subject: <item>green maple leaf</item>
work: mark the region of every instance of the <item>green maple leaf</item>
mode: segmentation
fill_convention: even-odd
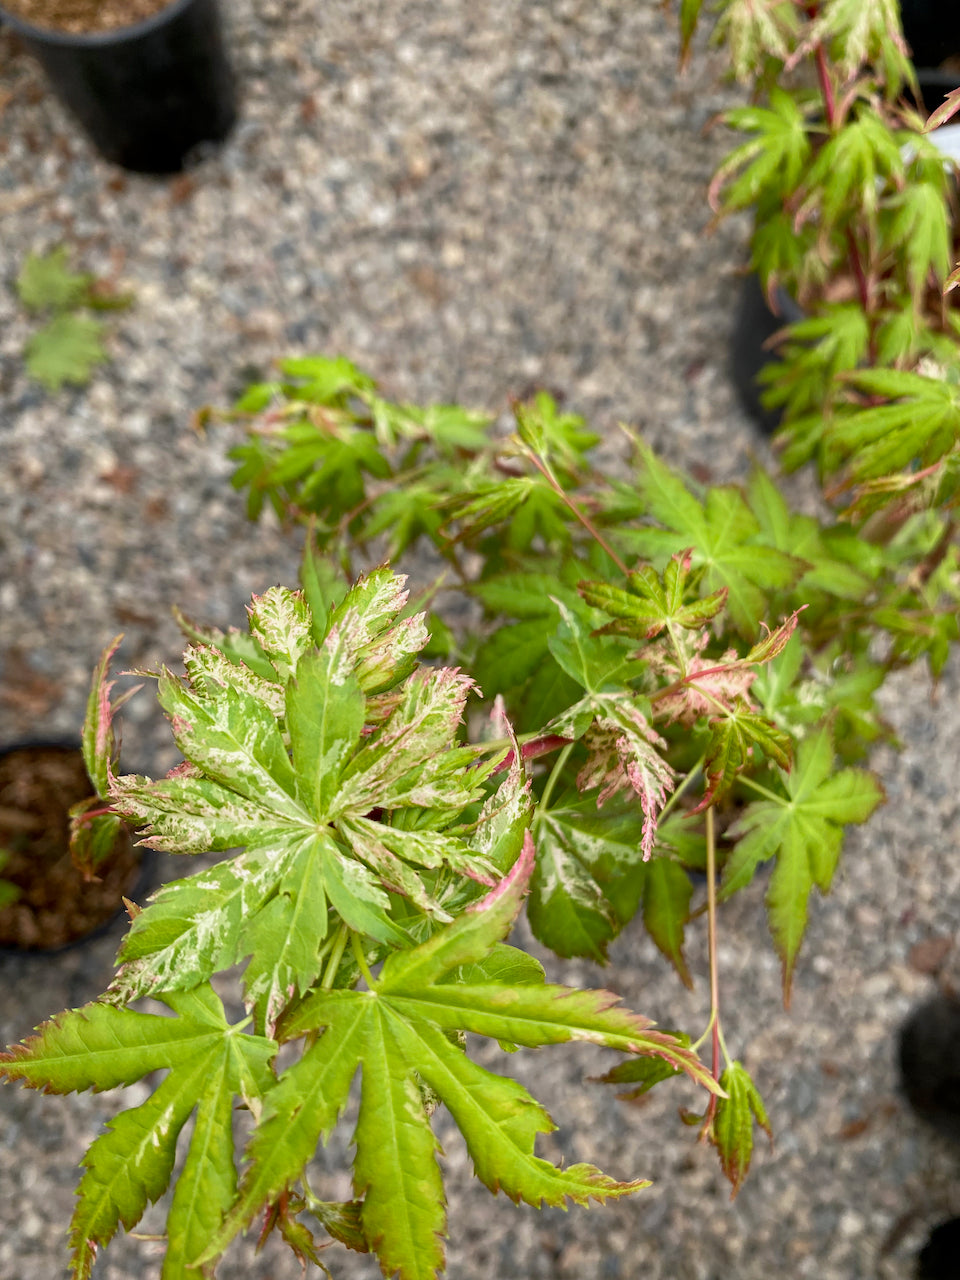
[[[652,559],[672,555],[692,547],[691,564],[703,569],[702,588],[707,595],[727,590],[727,607],[736,628],[744,635],[754,635],[766,614],[766,593],[792,587],[807,567],[803,561],[778,549],[762,544],[760,526],[737,488],[711,487],[703,503],[648,447],[639,444],[640,470],[638,481],[650,515],[667,528],[622,531],[621,540],[641,557]]]
[[[492,419],[488,414],[466,409],[459,404],[419,407],[405,406],[406,411],[419,425],[421,429],[439,449],[444,456],[453,455],[457,450],[479,451],[489,444],[489,429]]]
[[[935,160],[921,168],[919,174],[912,172],[902,191],[897,192],[887,203],[891,214],[888,225],[881,228],[886,243],[904,252],[907,278],[913,298],[915,310],[919,312],[922,304],[922,295],[932,272],[941,287],[950,270],[952,246],[948,196],[945,186],[946,173],[941,159],[939,163]],[[925,139],[917,139],[921,146],[928,145]]]
[[[577,591],[559,575],[570,576],[570,566],[557,564],[557,573],[524,570],[499,573],[470,585],[471,594],[480,600],[491,615],[505,615],[517,619],[555,619],[557,599],[574,611],[581,607]]]
[[[568,562],[556,566],[556,574],[524,569],[495,574],[471,586],[470,593],[480,599],[489,614],[516,620],[499,625],[480,645],[472,664],[477,679],[487,696],[499,694],[507,696],[511,709],[524,704],[525,714],[520,725],[524,731],[540,729],[555,713],[576,697],[580,685],[567,675],[550,651],[550,637],[556,629],[558,601],[573,611],[582,611],[583,607],[574,587],[577,575],[577,564]]]
[[[865,822],[884,798],[879,781],[871,774],[853,767],[836,771],[830,725],[825,725],[800,742],[792,771],[780,773],[785,795],[763,789],[765,798],[750,804],[726,835],[737,842],[724,867],[719,897],[727,898],[750,882],[759,863],[776,855],[777,860],[766,896],[771,931],[783,964],[785,998],[789,999],[791,979],[807,923],[809,896],[815,885],[823,894],[829,891],[839,858],[845,824]]]
[[[526,619],[499,627],[481,645],[472,666],[481,687],[490,694],[506,694],[523,686],[541,669],[545,660],[556,667],[549,650],[551,622],[546,616],[533,619]]]
[[[526,783],[517,769],[486,800],[473,827],[461,832],[456,825],[460,813],[483,798],[483,771],[473,767],[476,753],[457,744],[456,732],[472,682],[454,670],[412,669],[426,637],[422,616],[401,617],[407,596],[398,577],[379,569],[359,581],[329,613],[326,633],[317,647],[310,610],[303,596],[277,588],[254,600],[249,626],[273,681],[207,645],[191,645],[186,654],[187,682],[162,672],[158,692],[186,764],[165,779],[110,778],[109,797],[116,812],[145,827],[144,844],[179,853],[243,851],[197,875],[165,885],[134,921],[123,947],[110,998],[125,1003],[155,990],[186,989],[251,954],[244,981],[260,1027],[270,1026],[292,990],[305,991],[320,974],[329,930],[339,921],[392,947],[408,940],[392,913],[391,893],[438,921],[450,918],[441,898],[463,875],[493,884],[515,858],[530,809]]]
[[[59,390],[63,384],[82,386],[89,382],[93,369],[108,359],[101,340],[106,327],[102,323],[87,316],[64,313],[57,316],[30,337],[26,346],[26,363],[29,374],[50,390]]]
[[[783,433],[789,440],[784,454],[786,466],[794,469],[811,458],[825,428],[823,418],[824,388],[829,387],[840,373],[857,367],[866,355],[869,344],[869,326],[861,307],[851,304],[826,304],[818,314],[790,324],[784,330],[784,341],[780,348],[782,360],[770,362],[758,376],[758,382],[767,385],[762,401],[769,407],[783,407],[787,422]],[[818,427],[795,420],[808,413],[812,414],[810,422]]]
[[[849,374],[846,381],[867,395],[884,398],[893,402],[848,411],[836,420],[829,436],[829,445],[837,457],[849,456],[848,468],[851,477],[859,482],[886,476],[906,468],[917,458],[923,467],[938,462],[960,439],[960,387],[944,380],[906,371],[871,369]]]
[[[848,655],[842,663],[834,662],[830,653],[808,672],[804,673],[805,655],[801,638],[797,635],[780,656],[761,670],[751,688],[751,693],[766,717],[793,736],[800,736],[828,715],[833,715],[836,739],[845,761],[850,762],[863,755],[867,744],[877,739],[884,731],[873,697],[884,680],[884,668],[866,655]]]
[[[567,546],[570,541],[569,523],[571,516],[563,500],[540,474],[491,479],[493,472],[486,467],[468,476],[459,493],[440,501],[449,525],[458,525],[455,540],[471,544],[487,531],[503,525],[502,537],[509,550],[528,553],[538,534],[549,547],[557,543]]]
[[[280,362],[279,367],[285,378],[293,381],[284,387],[288,396],[308,402],[345,409],[352,397],[361,397],[374,391],[376,385],[373,380],[345,357],[308,356],[286,358]]]
[[[435,1140],[423,1102],[421,1081],[445,1103],[464,1136],[477,1175],[490,1189],[537,1206],[629,1195],[647,1183],[616,1181],[586,1163],[561,1169],[533,1155],[536,1136],[554,1127],[548,1115],[519,1084],[478,1067],[448,1035],[468,1032],[530,1047],[584,1040],[630,1053],[660,1056],[715,1092],[717,1087],[695,1056],[675,1036],[651,1030],[647,1020],[617,1008],[609,993],[552,986],[533,981],[511,986],[495,981],[450,982],[453,971],[482,962],[507,931],[519,910],[534,858],[529,838],[524,853],[497,890],[420,946],[389,957],[368,990],[336,990],[311,994],[282,1020],[282,1037],[322,1034],[284,1074],[270,1095],[247,1150],[247,1164],[237,1202],[196,1262],[210,1263],[238,1231],[246,1228],[260,1208],[277,1200],[313,1155],[317,1143],[336,1123],[358,1069],[362,1071],[362,1092],[355,1136],[354,1187],[363,1200],[361,1219],[364,1235],[385,1273],[406,1280],[430,1280],[443,1268],[444,1198]]]
[[[46,255],[29,254],[18,276],[16,284],[18,295],[23,305],[32,311],[68,311],[81,304],[87,299],[93,279],[91,275],[72,272],[69,267],[70,255],[67,246],[60,246]]]
[[[759,522],[766,543],[800,558],[809,566],[791,590],[791,599],[808,603],[812,591],[824,592],[843,599],[861,600],[867,596],[880,568],[871,561],[862,540],[847,526],[824,528],[812,517],[792,512],[769,475],[758,468],[754,471],[748,484],[747,495],[751,510]]]
[[[168,1246],[161,1280],[200,1280],[200,1272],[189,1264],[206,1243],[236,1196],[232,1116],[237,1098],[256,1108],[275,1080],[269,1065],[278,1048],[274,1041],[242,1032],[243,1024],[228,1025],[219,999],[209,986],[160,996],[176,1016],[166,1017],[118,1009],[96,1002],[58,1016],[38,1029],[38,1033],[0,1056],[0,1076],[49,1092],[113,1089],[162,1070],[169,1072],[146,1102],[115,1117],[87,1151],[71,1228],[75,1280],[89,1280],[97,1248],[109,1242],[121,1224],[129,1230],[139,1221],[148,1203],[158,1200],[170,1182],[180,1132],[196,1111],[192,1136],[167,1219]]]
[[[706,782],[704,796],[697,808],[699,810],[714,802],[727,792],[742,771],[761,762],[757,754],[773,760],[784,769],[789,769],[792,755],[792,740],[789,734],[755,712],[741,699],[724,714],[713,718],[710,723],[710,734],[703,765]]]
[[[265,478],[265,484],[288,491],[299,509],[334,520],[358,506],[366,496],[366,475],[385,480],[392,472],[372,433],[365,429],[333,420],[320,427],[308,418],[277,431],[276,438],[284,447]]]
[[[721,589],[702,599],[685,602],[685,595],[696,587],[696,579],[690,581],[691,549],[673,556],[666,566],[662,579],[651,566],[645,566],[627,575],[627,589],[606,582],[581,582],[578,588],[585,602],[616,619],[601,629],[601,634],[621,634],[640,639],[651,639],[665,629],[671,630],[675,627],[698,630],[721,611],[727,601],[727,589]]]
[[[766,1132],[772,1143],[773,1137],[766,1111],[761,1096],[749,1074],[739,1061],[731,1061],[721,1076],[720,1083],[727,1096],[718,1099],[709,1133],[710,1141],[717,1147],[724,1173],[732,1184],[731,1199],[735,1198],[749,1170],[753,1149],[753,1131],[754,1121]]]
[[[443,517],[437,506],[437,476],[432,476],[429,480],[403,484],[386,492],[378,497],[368,518],[363,521],[362,540],[367,541],[382,535],[387,535],[387,559],[396,560],[423,535],[440,547],[443,543],[441,532]]]
[[[534,492],[544,485],[538,477],[511,477],[504,480],[495,482],[484,480],[472,486],[464,493],[448,499],[445,504],[445,513],[449,522],[460,524],[458,538],[467,541],[472,540],[487,529],[504,522],[529,500]]]
[[[828,139],[812,163],[805,179],[805,186],[810,194],[802,207],[801,216],[807,216],[817,208],[824,232],[840,225],[848,225],[855,214],[860,213],[872,222],[877,212],[880,191],[888,180],[899,186],[904,179],[904,164],[900,140],[875,111],[861,105],[857,118],[848,121]]]
[[[789,211],[778,206],[779,200],[763,201],[763,213],[758,212],[750,241],[751,266],[758,273],[769,303],[778,282],[793,296],[801,294],[805,289],[810,272],[817,269],[814,231],[809,224],[797,227]]]
[[[737,108],[723,114],[723,121],[728,127],[754,135],[726,157],[715,173],[710,185],[708,196],[712,207],[731,212],[749,207],[771,189],[787,197],[798,186],[810,153],[810,145],[804,113],[794,96],[777,87],[771,91],[769,108],[757,106]]]
[[[544,462],[575,472],[584,464],[584,455],[600,441],[601,437],[585,428],[585,420],[579,415],[559,412],[556,402],[548,393],[541,391],[532,401],[515,405],[514,412],[520,438]]]
[[[560,621],[548,639],[548,649],[561,668],[589,694],[593,695],[620,688],[642,672],[644,665],[633,656],[633,646],[625,645],[621,639],[590,632],[589,626],[579,614],[558,599],[555,603],[560,615]]]

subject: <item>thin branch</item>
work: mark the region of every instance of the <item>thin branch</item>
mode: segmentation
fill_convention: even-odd
[[[570,511],[625,576],[629,574],[627,566],[585,513],[577,506],[561,486],[545,463],[532,450],[527,449],[527,455]]]

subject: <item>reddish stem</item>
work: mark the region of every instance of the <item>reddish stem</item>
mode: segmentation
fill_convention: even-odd
[[[528,455],[533,463],[571,512],[598,544],[608,555],[620,571],[627,577],[629,571],[626,565],[595,526],[566,493],[540,458],[531,450]]]
[[[107,815],[115,814],[116,811],[108,805],[100,808],[87,810],[78,816],[78,822],[84,823],[96,817]]]
[[[654,703],[675,692],[686,684],[694,682],[705,677],[719,674],[728,673],[732,670],[748,665],[745,661],[722,664],[711,668],[705,668],[689,673],[663,688],[648,696],[649,702]]]
[[[829,74],[826,53],[822,43],[817,45],[816,56],[817,73],[824,99],[827,122],[832,133],[836,124],[836,101],[833,87]]]

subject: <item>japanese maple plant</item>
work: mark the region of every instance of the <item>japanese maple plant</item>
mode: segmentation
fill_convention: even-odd
[[[621,461],[603,470],[591,460],[598,437],[545,394],[515,406],[510,428],[455,406],[396,405],[347,359],[286,359],[275,380],[251,387],[235,408],[249,432],[233,454],[252,518],[268,504],[306,529],[300,589],[273,588],[251,602],[248,629],[222,632],[185,619],[184,675],[151,674],[184,764],[162,779],[117,773],[111,644],[95,674],[83,736],[88,768],[104,805],[76,816],[81,845],[101,821],[127,820],[146,844],[203,861],[199,871],[163,886],[132,918],[113,983],[99,1001],[58,1016],[0,1058],[0,1075],[45,1090],[111,1089],[166,1071],[147,1101],[118,1115],[87,1151],[71,1233],[75,1277],[90,1278],[96,1252],[170,1187],[163,1280],[198,1280],[255,1220],[322,1269],[330,1241],[375,1253],[385,1275],[425,1280],[442,1270],[445,1203],[432,1110],[447,1107],[486,1186],[533,1205],[584,1204],[641,1190],[587,1165],[553,1166],[534,1150],[554,1122],[522,1085],[473,1061],[467,1031],[517,1050],[584,1040],[619,1054],[602,1078],[632,1098],[685,1074],[702,1092],[698,1111],[678,1097],[737,1192],[750,1166],[755,1124],[770,1128],[762,1098],[723,1029],[717,942],[721,905],[771,864],[762,886],[788,1001],[814,893],[830,890],[847,824],[865,822],[884,797],[864,758],[886,730],[875,697],[890,671],[922,658],[938,676],[957,637],[958,562],[951,517],[960,411],[953,383],[941,378],[937,429],[908,422],[892,382],[898,449],[881,449],[880,406],[852,395],[824,416],[816,447],[837,508],[820,519],[793,511],[770,476],[758,467],[743,486],[698,487],[625,430]],[[684,983],[692,983],[683,948],[690,921],[705,917],[711,1004],[705,1027],[660,1031],[606,991],[557,986],[507,936],[522,908],[537,939],[557,955],[603,962],[621,930],[642,924]],[[313,1194],[307,1167],[338,1121],[359,1077],[352,1200],[331,1204]],[[220,997],[228,970],[239,970],[246,1016],[232,1022]],[[235,1112],[247,1111],[245,1148],[235,1151]]]
[[[91,773],[111,812],[138,826],[146,843],[185,855],[228,855],[163,888],[133,917],[114,982],[100,1001],[57,1017],[2,1059],[3,1075],[46,1090],[107,1089],[167,1070],[149,1101],[120,1114],[88,1150],[71,1232],[76,1276],[89,1277],[95,1252],[169,1186],[180,1129],[195,1121],[169,1207],[164,1280],[209,1273],[230,1239],[260,1216],[302,1256],[322,1265],[316,1227],[352,1248],[374,1250],[386,1275],[433,1277],[443,1265],[444,1198],[430,1111],[448,1107],[485,1185],[535,1205],[604,1199],[640,1190],[584,1164],[560,1169],[535,1155],[535,1138],[553,1122],[521,1085],[470,1060],[465,1031],[524,1048],[582,1040],[620,1052],[604,1078],[634,1096],[684,1072],[707,1092],[696,1120],[736,1190],[750,1165],[753,1121],[769,1125],[760,1094],[722,1032],[716,940],[718,902],[747,887],[761,863],[774,861],[765,896],[789,994],[813,889],[830,889],[846,823],[865,821],[883,797],[877,780],[854,762],[884,730],[873,698],[887,671],[926,652],[939,670],[956,601],[953,553],[931,564],[922,526],[866,553],[855,529],[794,513],[761,470],[745,486],[698,491],[635,439],[630,470],[607,477],[588,463],[595,436],[545,396],[517,408],[514,434],[453,406],[424,410],[390,403],[346,360],[287,360],[281,381],[251,388],[239,409],[254,421],[236,473],[255,515],[265,499],[309,519],[300,591],[273,588],[251,603],[248,631],[218,632],[181,619],[189,638],[182,678],[161,670],[156,688],[185,762],[162,780],[116,775],[109,649],[95,675],[84,737]],[[706,899],[712,1011],[695,1035],[657,1030],[607,993],[548,984],[539,963],[504,941],[524,898],[532,931],[556,954],[604,960],[609,945],[636,914],[687,983],[683,944],[696,893]],[[324,1203],[311,1192],[305,1168],[340,1116],[356,1074],[361,1080],[352,1202]],[[443,571],[412,599],[380,553],[421,566],[429,546]],[[231,1024],[211,983],[240,963],[248,1018]],[[238,1174],[230,1123],[239,1101],[253,1125]],[[441,617],[456,618],[466,595],[485,615],[454,631]],[[147,996],[165,1003],[172,1017],[135,1007]]]

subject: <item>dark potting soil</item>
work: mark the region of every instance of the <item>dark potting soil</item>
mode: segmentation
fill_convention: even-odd
[[[91,788],[80,751],[51,747],[23,747],[0,756],[0,847],[8,856],[0,871],[0,877],[18,887],[19,897],[0,909],[0,947],[34,950],[52,950],[84,937],[111,918],[122,907],[122,895],[132,893],[140,864],[127,831],[122,831],[114,854],[99,868],[97,880],[87,881],[72,863],[69,852],[69,807],[90,797]]]
[[[172,0],[3,0],[3,7],[13,15],[39,28],[51,29],[75,35],[111,31],[142,22],[168,6]]]

